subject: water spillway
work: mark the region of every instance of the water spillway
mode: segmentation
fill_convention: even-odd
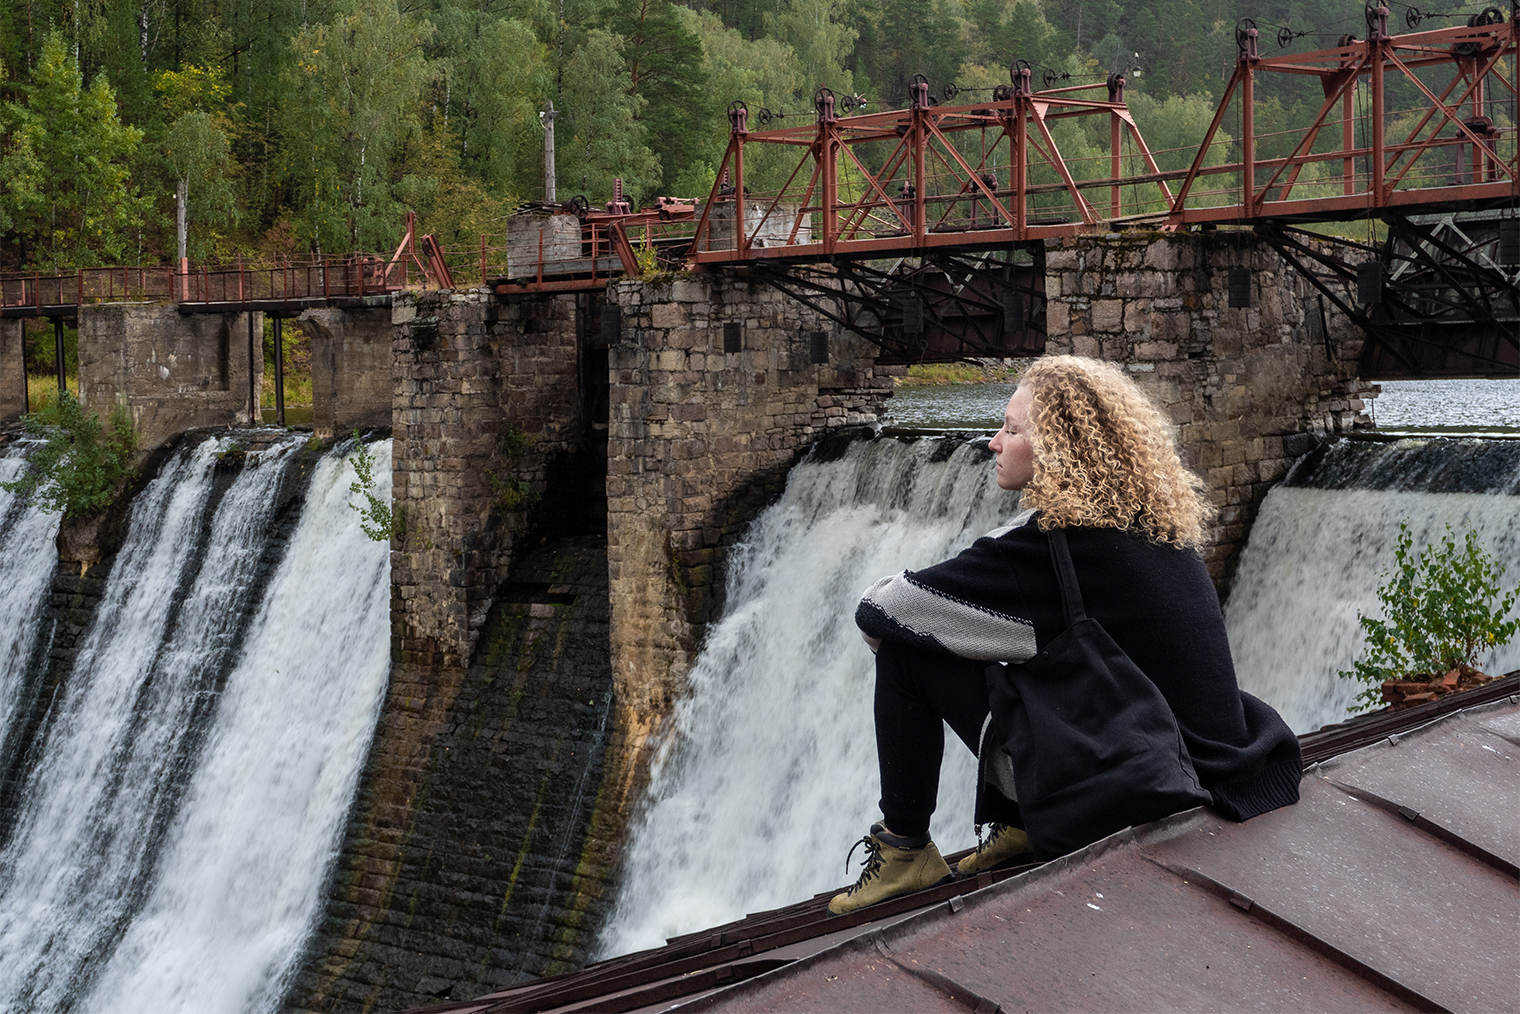
[[[840,865],[849,846],[879,814],[871,710],[872,662],[853,625],[853,606],[864,587],[882,574],[943,560],[1014,513],[1017,500],[992,484],[985,446],[959,438],[905,440],[887,437],[850,443],[841,456],[816,453],[793,471],[782,499],[758,518],[732,558],[726,613],[712,628],[654,765],[648,794],[630,832],[622,890],[602,938],[603,956],[618,954],[837,887],[855,876]],[[1360,651],[1357,611],[1375,611],[1378,575],[1391,561],[1399,522],[1408,518],[1418,543],[1474,525],[1484,546],[1509,565],[1508,587],[1520,577],[1520,441],[1410,439],[1391,443],[1342,441],[1301,462],[1288,481],[1268,494],[1225,608],[1242,687],[1273,704],[1299,733],[1341,720],[1360,686],[1335,677]],[[945,852],[971,844],[972,758],[950,733],[933,834]],[[1487,661],[1489,673],[1520,667],[1520,647],[1510,646]]]
[[[1399,524],[1407,521],[1416,547],[1439,542],[1448,525],[1458,538],[1468,529],[1477,532],[1479,544],[1507,569],[1502,585],[1512,589],[1520,579],[1520,440],[1413,437],[1389,442],[1341,440],[1306,458],[1265,498],[1244,551],[1226,607],[1227,625],[1241,686],[1275,705],[1299,734],[1343,719],[1362,685],[1336,676],[1361,656],[1363,638],[1357,615],[1382,615],[1376,593],[1393,564]],[[1497,674],[1520,668],[1520,644],[1512,643],[1479,660],[1483,671]]]
[[[666,937],[795,901],[846,880],[841,864],[850,845],[878,816],[872,707],[874,658],[854,627],[853,611],[861,591],[884,573],[924,566],[950,555],[1016,512],[1017,498],[996,488],[986,443],[953,438],[863,440],[820,448],[791,472],[783,498],[760,516],[731,557],[727,604],[689,676],[690,688],[671,718],[671,733],[654,762],[646,802],[630,831],[623,885],[603,938],[604,955],[661,944]],[[935,838],[946,850],[972,845],[971,797],[975,760],[951,735],[947,743],[940,806],[933,823]]]
[[[22,701],[34,694],[40,674],[43,639],[39,636],[48,587],[57,560],[55,542],[59,517],[32,509],[15,496],[0,489],[0,617],[6,618],[0,625],[0,772],[9,771],[15,762],[23,725],[17,713]],[[23,442],[8,446],[0,456],[0,482],[13,481],[22,477],[30,445]]]
[[[296,436],[258,443],[251,451],[231,436],[201,441],[176,452],[132,504],[126,535],[88,629],[79,633],[72,661],[34,708],[42,713],[3,829],[0,883],[0,1007],[9,1010],[273,1010],[279,1005],[303,942],[319,914],[321,890],[369,741],[389,667],[387,547],[365,539],[347,502],[353,471],[338,453],[315,458]],[[388,487],[390,446],[376,444],[377,476]],[[12,708],[7,729],[25,720],[25,701]]]

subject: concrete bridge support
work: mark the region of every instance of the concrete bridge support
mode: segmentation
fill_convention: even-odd
[[[1190,233],[1134,233],[1049,241],[1046,254],[1048,353],[1076,353],[1123,363],[1168,411],[1178,428],[1187,464],[1205,478],[1220,514],[1207,555],[1211,573],[1224,596],[1257,509],[1273,484],[1282,478],[1295,459],[1325,436],[1372,426],[1364,408],[1379,389],[1356,375],[1363,333],[1330,306],[1268,246],[1249,234]],[[1249,306],[1229,306],[1230,271],[1241,267],[1249,272]]]
[[[260,391],[263,371],[262,313],[181,314],[170,304],[116,303],[80,306],[78,319],[80,391],[83,404],[92,410],[109,412],[118,403],[128,406],[145,450],[155,447],[168,438],[187,429],[204,426],[246,425],[254,421],[250,415],[250,366],[253,391]]]
[[[298,320],[310,338],[314,434],[326,440],[355,428],[391,427],[393,394],[392,365],[392,311],[389,306],[370,309],[312,309],[303,312]]]
[[[26,379],[23,366],[23,319],[0,319],[0,424],[12,422],[20,418],[26,410]]]
[[[621,337],[611,354],[611,400],[608,455],[608,531],[614,677],[618,699],[644,722],[660,717],[681,688],[706,624],[722,606],[722,554],[758,509],[780,489],[788,469],[813,439],[832,427],[874,422],[900,368],[875,367],[876,349],[767,286],[726,275],[708,274],[648,284],[624,280],[610,294],[621,311]]]

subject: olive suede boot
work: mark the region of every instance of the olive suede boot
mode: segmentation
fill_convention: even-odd
[[[957,872],[962,875],[972,874],[1006,864],[1037,862],[1027,832],[1022,829],[999,823],[992,823],[988,840],[979,842],[977,851],[961,859],[957,865]]]
[[[909,838],[889,834],[880,822],[872,826],[870,833],[856,844],[865,846],[867,854],[860,877],[852,887],[830,900],[829,911],[833,914],[844,914],[868,905],[933,886],[951,877],[949,868],[927,833]]]

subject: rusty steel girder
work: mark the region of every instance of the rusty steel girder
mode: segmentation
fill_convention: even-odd
[[[759,262],[749,268],[749,277],[763,281],[883,350],[878,361],[888,364],[944,363],[974,358],[1039,356],[1045,349],[1044,245],[1035,241],[1018,249],[964,253],[937,252],[920,258],[905,258],[891,265],[840,258],[832,264],[813,265]]]
[[[1012,84],[995,89],[990,101],[954,106],[938,106],[921,76],[914,80],[910,109],[841,116],[827,87],[815,94],[816,122],[810,126],[751,132],[743,102],[730,107],[731,137],[686,257],[697,266],[747,263],[777,258],[800,261],[842,257],[867,258],[937,250],[974,250],[1084,231],[1123,213],[1122,172],[1124,157],[1141,159],[1150,175],[1144,178],[1168,202],[1171,194],[1124,101],[1122,75],[1099,83],[1033,91],[1029,65],[1020,60],[1011,70]],[[1050,126],[1061,119],[1098,115],[1109,120],[1112,145],[1100,168],[1074,166],[1060,151]],[[778,190],[762,193],[751,191],[745,169],[761,149],[795,151],[795,168]],[[1107,208],[1090,192],[1109,189]],[[1124,138],[1131,140],[1135,154],[1123,156]],[[1085,94],[1107,88],[1106,97]]]
[[[1445,210],[1466,210],[1511,205],[1520,197],[1520,172],[1513,132],[1497,128],[1488,108],[1496,98],[1508,104],[1517,96],[1517,27],[1493,7],[1461,26],[1403,35],[1389,34],[1387,6],[1367,4],[1367,37],[1344,36],[1334,48],[1274,57],[1260,56],[1256,24],[1245,18],[1237,26],[1237,64],[1209,128],[1165,215],[1141,215],[1138,219],[1175,228],[1203,222],[1331,221]],[[1325,97],[1312,122],[1293,131],[1295,145],[1285,158],[1258,159],[1257,145],[1265,139],[1256,120],[1256,81],[1262,72],[1318,77]],[[1408,81],[1422,97],[1423,105],[1412,110],[1387,110],[1388,80]],[[1387,125],[1405,114],[1416,116],[1414,128],[1388,135]],[[1220,131],[1227,125],[1241,135],[1226,145]]]
[[[1380,247],[1269,224],[1256,230],[1332,304],[1366,332],[1358,367],[1361,377],[1383,380],[1446,378],[1513,378],[1520,373],[1520,220],[1511,213],[1477,212],[1388,218],[1389,237]]]

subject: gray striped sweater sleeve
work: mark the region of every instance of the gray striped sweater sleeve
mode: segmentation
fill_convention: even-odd
[[[995,540],[1014,526],[994,531],[953,559],[919,572],[904,572],[877,580],[864,594],[856,611],[856,621],[867,638],[906,643],[980,661],[1022,662],[1037,653],[1035,631],[1032,621],[1009,610],[1016,605],[1016,582]]]
[[[857,623],[870,636],[913,644],[966,658],[984,661],[1022,662],[1036,654],[1035,630],[1029,620],[984,607],[916,581],[911,573],[905,572],[878,580],[865,593],[857,610]]]

